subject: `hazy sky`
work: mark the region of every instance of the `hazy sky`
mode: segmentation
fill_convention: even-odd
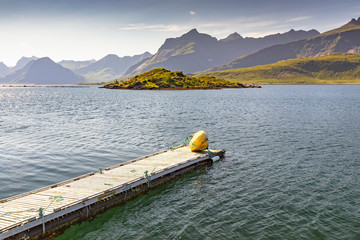
[[[55,61],[66,59],[78,60],[99,59],[110,53],[121,56],[138,54],[148,51],[154,54],[166,38],[177,37],[185,33],[193,28],[197,28],[199,32],[207,33],[219,39],[223,38],[236,31],[242,36],[257,37],[275,33],[288,31],[292,28],[296,30],[301,29],[305,30],[316,29],[321,32],[343,25],[351,19],[360,17],[360,0],[248,0],[191,0],[101,0],[97,1],[87,0],[0,0],[0,60],[9,66],[15,65],[18,59],[24,56],[50,57]]]

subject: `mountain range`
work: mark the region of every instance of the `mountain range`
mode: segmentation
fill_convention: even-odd
[[[319,34],[317,30],[303,31],[299,31],[291,30],[287,33],[271,35],[261,38],[244,38],[237,33],[233,33],[224,39],[219,40],[207,34],[199,33],[196,29],[192,29],[191,31],[177,38],[171,38],[167,39],[154,56],[138,65],[137,67],[129,69],[125,75],[135,75],[152,69],[161,67],[173,71],[180,70],[186,73],[193,73],[224,64],[235,58],[261,49],[270,46],[310,38]]]
[[[206,71],[216,71],[229,69],[242,68],[273,63],[283,60],[305,57],[313,57],[327,55],[333,53],[360,53],[360,18],[358,19],[352,19],[351,21],[339,28],[325,32],[314,37],[303,40],[272,46],[238,58],[224,65],[212,68]]]
[[[133,65],[144,59],[153,56],[148,52],[139,55],[129,56],[120,57],[114,54],[110,54],[99,60],[91,63],[87,65],[73,70],[77,73],[85,77],[88,83],[89,82],[110,81],[118,78],[124,75],[127,70]]]
[[[71,69],[69,70],[75,71],[81,68],[83,68],[97,61],[93,59],[91,60],[78,61],[72,60],[63,60],[57,63],[59,64],[66,68]]]
[[[23,57],[17,61],[17,64],[13,67],[9,67],[4,64],[5,63],[0,62],[0,77],[6,76],[8,74],[15,71],[20,69],[26,66],[30,61],[38,59],[37,57],[33,56],[31,57]]]
[[[147,52],[139,55],[120,57],[114,54],[110,54],[97,61],[93,60],[81,61],[66,60],[56,63],[49,58],[23,57],[17,62],[16,66],[11,68],[0,62],[0,83],[44,83],[51,84],[56,79],[56,84],[82,81],[89,83],[110,81],[126,76],[133,76],[157,68],[165,68],[171,71],[182,71],[186,74],[191,73],[209,72],[249,67],[273,63],[284,60],[290,59],[316,57],[336,53],[360,53],[360,18],[352,20],[341,27],[320,34],[317,30],[306,31],[300,30],[296,31],[292,29],[288,32],[271,35],[260,38],[243,37],[236,32],[223,39],[218,40],[214,37],[204,33],[199,33],[195,28],[179,37],[166,39],[162,45],[154,55]]]
[[[10,83],[14,84],[17,83],[40,84],[41,81],[45,84],[62,84],[79,83],[79,80],[88,83],[111,81],[122,76],[129,67],[142,60],[152,56],[148,51],[142,54],[133,56],[118,57],[112,53],[97,61],[93,60],[82,61],[66,60],[61,61],[58,63],[53,62],[50,58],[24,57],[21,58],[14,67],[10,68],[1,62],[0,63],[0,83]],[[41,59],[43,70],[38,69],[34,72],[33,68],[39,64],[31,62]],[[52,74],[47,70],[52,70],[54,77],[52,81],[47,77]],[[48,82],[43,82],[44,78],[48,78]],[[38,73],[38,78],[33,74]],[[69,70],[73,74],[69,75]],[[48,61],[44,61],[45,58]],[[68,77],[68,82],[66,79]]]
[[[45,58],[41,58],[29,61],[25,66],[9,74],[4,77],[0,78],[0,83],[15,84],[75,84],[80,83],[86,80],[81,76],[76,74],[72,71],[57,64],[48,57],[43,57]]]

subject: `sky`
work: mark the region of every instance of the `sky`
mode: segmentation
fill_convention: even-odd
[[[206,33],[219,39],[224,38],[235,31],[244,37],[261,37],[271,34],[287,32],[291,29],[300,30],[306,30],[315,29],[322,32],[344,25],[353,18],[360,18],[360,0],[354,0],[248,0],[115,0],[0,0],[0,62],[13,67],[22,56],[48,57],[57,62],[63,60],[86,60],[93,59],[98,60],[108,54],[116,54],[120,57],[130,55],[140,54],[146,51],[154,54],[167,38],[178,37],[194,28],[202,33]]]

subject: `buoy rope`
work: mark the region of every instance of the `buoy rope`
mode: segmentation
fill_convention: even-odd
[[[174,148],[185,144],[186,142],[186,146],[190,141],[192,136],[188,136],[181,141],[180,142],[175,144],[169,148],[170,150]]]
[[[58,201],[56,202],[64,200],[62,196],[50,196],[52,197],[48,198],[52,200],[48,206],[44,209],[44,212],[51,206],[53,202]]]
[[[210,159],[211,158],[212,158],[213,153],[209,150],[210,149],[205,150],[199,147],[192,142],[190,138],[189,146],[191,143],[191,145],[196,147],[197,148],[201,151],[208,154]]]
[[[151,187],[151,176],[148,175],[148,171],[145,171],[144,174],[148,182],[148,187]]]

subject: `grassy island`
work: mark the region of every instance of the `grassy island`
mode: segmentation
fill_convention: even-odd
[[[210,76],[198,77],[187,76],[180,71],[172,72],[163,68],[157,68],[150,71],[143,73],[123,82],[118,82],[116,79],[114,82],[104,85],[104,88],[115,89],[122,89],[145,90],[177,90],[200,89],[210,89],[233,88],[258,88],[261,86],[253,85],[244,85],[240,83],[231,82],[226,80],[220,79],[215,78]]]

